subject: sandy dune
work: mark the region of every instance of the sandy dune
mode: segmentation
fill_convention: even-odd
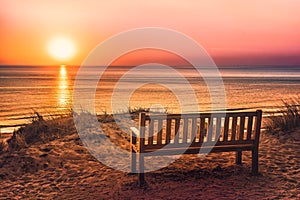
[[[60,199],[190,199],[300,199],[300,130],[288,134],[280,133],[278,135],[263,133],[261,137],[260,148],[260,176],[250,176],[250,153],[243,153],[243,166],[235,166],[235,153],[223,153],[211,154],[203,159],[195,155],[185,155],[167,167],[157,171],[146,174],[147,188],[138,189],[137,176],[114,170],[102,164],[93,157],[89,153],[82,144],[74,128],[69,128],[69,133],[61,134],[46,141],[29,144],[0,153],[0,199],[10,198],[15,199],[22,199],[26,198],[35,199],[45,198]],[[116,134],[110,123],[104,123],[103,128],[110,137],[116,140],[122,140],[122,145],[127,149],[128,141],[120,134]],[[71,123],[69,119],[62,124]]]

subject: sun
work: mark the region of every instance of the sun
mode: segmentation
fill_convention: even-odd
[[[76,48],[73,41],[67,38],[59,37],[57,38],[55,38],[49,41],[48,46],[48,51],[51,56],[56,59],[61,61],[65,61],[70,59],[74,56],[76,52]]]

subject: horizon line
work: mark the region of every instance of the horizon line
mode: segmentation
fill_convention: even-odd
[[[251,64],[247,65],[243,64],[234,64],[230,65],[215,65],[218,67],[300,67],[300,64]],[[59,67],[63,65],[66,66],[71,66],[78,67],[82,65],[80,64],[62,64],[52,65],[40,64],[42,65],[34,64],[1,64],[0,62],[0,67],[42,67]],[[139,66],[141,65],[108,65],[108,67],[132,67]],[[176,67],[189,67],[193,65],[169,65],[167,66]],[[88,67],[103,67],[106,65],[91,65]],[[160,63],[153,63],[154,66]]]

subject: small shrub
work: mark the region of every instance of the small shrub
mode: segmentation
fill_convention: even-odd
[[[162,109],[158,110],[160,109],[154,110],[154,111],[149,108],[139,107],[131,107],[128,109],[130,114],[132,118],[133,119],[137,119],[139,117],[139,113],[143,112],[147,113],[158,114],[166,114],[169,112],[165,109]]]

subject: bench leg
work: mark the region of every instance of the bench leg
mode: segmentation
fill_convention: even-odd
[[[139,154],[139,186],[142,187],[145,185],[144,172],[144,158],[143,154]]]
[[[254,175],[258,175],[258,148],[254,148],[252,151],[252,174]]]
[[[130,153],[131,157],[131,164],[130,162],[131,166],[131,173],[137,173],[136,168],[136,154],[132,149],[131,151],[131,155]]]
[[[237,165],[241,165],[242,163],[242,151],[237,151],[236,154],[236,163]]]

